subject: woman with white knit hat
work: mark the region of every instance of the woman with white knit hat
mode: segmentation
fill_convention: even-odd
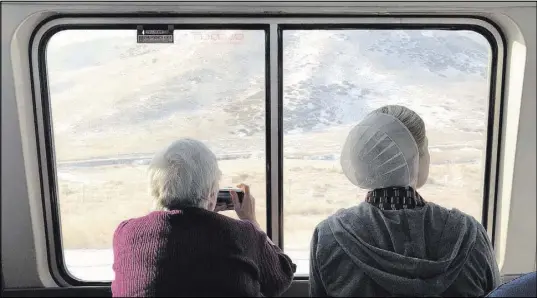
[[[415,112],[405,107],[393,105],[379,108],[368,115],[350,131],[342,150],[341,165],[346,177],[355,185],[369,191],[363,201],[356,206],[338,211],[317,226],[312,237],[310,262],[310,296],[318,296],[483,296],[500,284],[499,273],[490,241],[483,226],[472,217],[454,209],[450,210],[424,200],[416,190],[425,184],[428,176],[430,160],[424,122]]]

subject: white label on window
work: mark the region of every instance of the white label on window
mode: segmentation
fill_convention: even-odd
[[[137,42],[140,43],[172,43],[174,42],[173,35],[138,35]]]

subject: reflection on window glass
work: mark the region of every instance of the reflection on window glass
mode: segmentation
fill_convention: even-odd
[[[290,30],[283,33],[283,84],[284,162],[284,249],[298,264],[297,274],[308,274],[309,246],[314,227],[339,209],[352,207],[364,200],[366,191],[351,184],[342,172],[339,160],[340,151],[350,129],[372,110],[388,104],[404,105],[417,112],[425,121],[431,158],[430,176],[426,185],[419,190],[425,200],[450,208],[457,208],[480,220],[483,202],[483,177],[489,93],[489,77],[490,45],[484,37],[473,31],[407,30],[316,30],[298,31]]]
[[[220,186],[233,186],[240,182],[249,183],[256,200],[257,219],[264,228],[266,221],[265,127],[265,32],[249,30],[175,30],[174,44],[136,44],[136,30],[67,30],[55,34],[47,45],[46,60],[49,79],[55,150],[57,165],[62,234],[67,268],[74,277],[84,280],[113,280],[111,243],[114,230],[122,220],[147,214],[153,205],[149,195],[146,175],[147,165],[155,152],[162,149],[178,138],[191,137],[205,142],[220,159],[220,166],[223,176]],[[234,217],[234,211],[226,211],[226,215]]]

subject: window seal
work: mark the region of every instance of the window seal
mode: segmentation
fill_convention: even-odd
[[[488,108],[486,150],[484,170],[482,225],[488,230],[494,242],[496,223],[495,217],[498,198],[498,167],[501,154],[500,150],[504,99],[503,93],[505,81],[506,52],[505,47],[506,41],[504,33],[498,25],[488,18],[474,15],[454,14],[396,14],[390,15],[352,14],[224,14],[131,13],[82,14],[59,14],[43,20],[33,31],[30,39],[28,51],[30,66],[33,111],[35,119],[36,140],[42,203],[45,222],[45,233],[49,268],[54,281],[61,286],[109,286],[112,282],[95,282],[79,280],[70,275],[63,258],[60,215],[58,210],[57,181],[53,142],[52,121],[50,113],[48,79],[46,71],[46,45],[53,35],[62,29],[134,29],[136,24],[115,24],[113,19],[129,17],[157,20],[164,17],[183,18],[197,18],[218,17],[224,20],[236,17],[258,19],[266,19],[266,22],[249,24],[252,29],[264,28],[266,37],[270,39],[268,26],[273,20],[278,26],[278,32],[291,28],[302,29],[356,29],[347,24],[338,23],[338,18],[356,18],[356,25],[363,29],[403,29],[407,28],[424,29],[472,30],[478,32],[488,40],[492,51],[490,78],[490,88]],[[270,168],[270,138],[266,138],[267,188],[267,231],[269,235],[273,234],[271,230],[272,219],[269,201],[272,198],[270,176],[271,171],[276,170],[278,179],[278,244],[283,248],[283,159],[278,160],[278,169]],[[283,50],[281,33],[278,37],[278,123],[278,156],[283,156],[283,67],[281,59]],[[82,20],[90,18],[110,18],[111,24],[79,24],[57,25],[46,30],[38,41],[36,38],[40,30],[51,21],[66,18],[78,18]],[[244,29],[248,27],[248,23],[223,23],[217,24],[211,23],[177,24],[175,29]],[[418,23],[383,23],[383,19],[454,19],[453,24]],[[287,24],[285,19],[294,18],[316,19],[314,18],[332,18],[332,24],[321,23],[317,24]],[[270,54],[266,48],[265,52],[266,96],[270,94],[270,64]],[[479,21],[491,26],[499,37],[482,25],[460,23],[461,20]],[[360,23],[360,18],[378,18],[378,23]],[[37,106],[39,101],[42,105],[43,122],[39,121]],[[270,97],[266,97],[266,111],[275,107],[270,106]],[[266,119],[266,134],[271,134],[269,120]],[[37,41],[37,59],[34,58],[34,45]],[[296,276],[295,280],[307,279],[307,276]],[[491,168],[491,157],[495,158],[494,169]],[[42,128],[44,132],[44,142],[40,140]],[[38,79],[35,73],[35,64],[38,69]],[[48,203],[46,193],[51,196]],[[46,178],[43,172],[47,172]]]
[[[65,30],[88,29],[117,30],[123,29],[136,31],[136,23],[119,25],[111,24],[102,24],[91,25],[86,24],[76,25],[61,25],[55,26],[46,32],[39,42],[38,51],[38,63],[41,91],[41,102],[43,109],[43,126],[45,143],[43,147],[46,155],[46,170],[42,165],[40,157],[38,161],[41,169],[48,172],[51,211],[47,213],[46,202],[43,200],[44,216],[51,219],[52,229],[45,228],[49,266],[53,273],[55,268],[62,279],[52,273],[54,281],[61,285],[66,283],[70,286],[109,286],[112,281],[85,281],[77,278],[70,273],[65,262],[63,248],[61,221],[61,213],[59,209],[59,203],[56,162],[54,142],[53,123],[51,115],[51,110],[48,75],[46,60],[46,48],[51,38],[57,33]],[[269,31],[268,25],[258,24],[209,24],[197,23],[195,24],[174,24],[174,30],[186,30],[190,29],[209,30],[254,30],[263,31],[265,35],[265,41],[268,37]],[[271,161],[270,150],[270,125],[265,128],[265,144],[266,148],[265,167],[268,174],[266,178],[266,186],[271,185],[270,173],[273,169],[269,166]],[[270,77],[267,77],[270,70],[266,63],[270,61],[269,53],[265,51],[265,82],[268,83],[265,94],[270,94]],[[267,212],[270,212],[271,188],[266,187]],[[272,236],[269,228],[272,218],[267,216],[266,221],[268,237]],[[266,113],[270,113],[270,100],[265,99],[265,105]],[[42,197],[45,201],[43,184],[44,183],[43,175],[39,175],[42,186]],[[34,95],[34,114],[37,115],[36,104],[37,99]],[[36,130],[39,132],[37,116],[35,120]],[[42,150],[38,139],[37,144],[39,153]],[[53,249],[55,262],[52,261],[51,254]],[[265,121],[270,124],[270,117]],[[32,53],[30,47],[30,58]],[[48,240],[53,237],[53,241]]]
[[[487,118],[484,167],[483,169],[482,210],[481,223],[488,232],[494,246],[496,222],[495,218],[498,196],[498,161],[501,155],[500,149],[503,113],[504,98],[503,93],[497,94],[498,87],[503,92],[505,81],[505,66],[501,66],[498,62],[506,63],[506,55],[505,50],[503,57],[499,57],[499,47],[505,44],[505,38],[499,27],[487,19],[498,31],[501,37],[502,45],[498,44],[493,34],[488,29],[476,24],[462,24],[458,23],[448,24],[438,24],[434,25],[414,23],[410,24],[400,24],[396,26],[392,24],[337,24],[279,24],[281,32],[279,45],[283,47],[283,31],[288,30],[433,30],[472,31],[478,33],[486,39],[491,49],[490,62],[489,83],[487,109]],[[278,83],[281,100],[283,103],[283,71]],[[280,182],[280,193],[279,197],[283,215],[283,188]],[[492,169],[492,163],[493,151],[496,151],[496,169]],[[500,82],[498,82],[498,68],[502,69]],[[282,219],[279,232],[283,235],[283,221]],[[498,129],[493,128],[498,120]],[[281,147],[284,143],[282,133]],[[283,170],[282,175],[279,180],[283,182]],[[494,137],[499,138],[495,143]],[[496,116],[496,109],[500,110]],[[282,152],[283,157],[283,148],[279,148]],[[284,55],[282,50],[280,57]],[[282,119],[283,114],[279,114]]]

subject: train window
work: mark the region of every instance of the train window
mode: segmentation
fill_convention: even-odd
[[[365,192],[352,185],[342,173],[339,162],[340,151],[349,129],[367,113],[385,104],[402,104],[418,112],[425,121],[431,157],[431,166],[428,182],[420,191],[426,200],[451,208],[457,208],[481,220],[484,194],[483,190],[489,102],[491,47],[485,37],[475,31],[429,30],[283,30],[283,138],[284,249],[298,264],[297,275],[308,273],[309,246],[314,226],[339,209],[351,207],[364,199]]]
[[[61,31],[52,36],[46,49],[46,59],[58,187],[57,191],[65,265],[72,276],[83,281],[113,280],[112,235],[121,220],[145,215],[153,205],[147,190],[146,168],[154,153],[180,137],[191,137],[204,141],[219,157],[223,177],[220,185],[229,186],[242,182],[249,183],[256,198],[258,219],[262,226],[266,228],[265,95],[265,30],[174,30],[174,44],[137,44],[136,30],[73,29]]]

